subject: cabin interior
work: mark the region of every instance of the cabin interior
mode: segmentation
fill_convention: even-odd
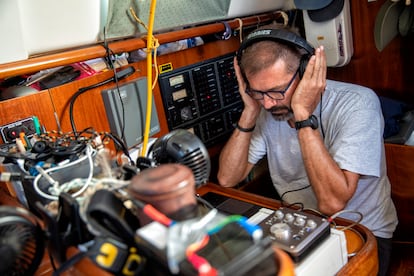
[[[16,149],[22,130],[27,135],[25,139],[42,134],[53,140],[66,139],[76,132],[88,138],[94,133],[98,133],[118,164],[126,160],[128,153],[135,162],[157,142],[180,129],[189,130],[206,149],[210,164],[207,182],[214,185],[217,181],[218,157],[223,146],[232,132],[243,107],[233,69],[233,58],[243,38],[257,27],[274,22],[293,25],[309,40],[314,36],[318,43],[325,43],[330,55],[327,74],[328,79],[354,83],[372,88],[385,103],[399,106],[403,112],[389,117],[395,121],[398,130],[385,139],[388,176],[392,187],[392,197],[398,213],[399,223],[393,239],[394,247],[389,275],[414,275],[414,209],[412,203],[414,199],[414,119],[414,79],[411,72],[414,56],[411,52],[414,47],[414,7],[409,0],[344,0],[349,10],[343,9],[336,19],[316,24],[305,17],[306,11],[297,9],[293,0],[254,1],[250,0],[204,1],[90,1],[49,1],[1,0],[0,5],[0,29],[2,33],[2,50],[0,54],[0,109],[2,176],[9,171],[16,172],[14,180],[0,179],[1,204],[27,207],[24,202],[25,188],[16,184],[26,181],[13,169],[19,164],[6,162],[12,149]],[[278,198],[270,182],[265,163],[256,167],[248,179],[233,189],[265,197]],[[325,24],[337,24],[339,20],[344,32],[320,33]],[[135,94],[135,104],[124,103],[118,99],[125,92],[126,102],[131,89]],[[77,170],[68,170],[65,177],[76,177]],[[41,273],[39,267],[36,275],[52,275],[51,271]],[[152,166],[145,159],[139,166]],[[82,275],[88,275],[87,268]]]

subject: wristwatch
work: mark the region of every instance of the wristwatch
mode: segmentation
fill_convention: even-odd
[[[314,115],[312,115],[306,120],[295,122],[295,126],[296,130],[298,130],[305,127],[311,127],[313,129],[317,129],[318,127],[318,120],[316,116]]]

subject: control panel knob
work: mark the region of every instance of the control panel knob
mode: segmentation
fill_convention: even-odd
[[[282,211],[278,210],[277,210],[274,215],[278,220],[282,220],[284,216],[284,213]]]
[[[315,229],[317,226],[317,224],[314,220],[310,219],[307,221],[307,226],[311,229]]]
[[[288,213],[285,215],[285,218],[286,222],[290,223],[293,222],[294,218],[294,216],[292,214]]]
[[[187,106],[187,107],[182,108],[180,113],[181,117],[181,118],[183,121],[187,121],[193,119],[193,115],[191,111],[190,107]]]
[[[277,239],[280,240],[289,240],[289,239],[291,235],[291,230],[290,226],[285,223],[277,223],[273,225],[272,225],[270,229],[271,234]]]
[[[295,221],[295,224],[299,226],[304,226],[306,221],[305,220],[305,219],[301,217],[297,217]]]

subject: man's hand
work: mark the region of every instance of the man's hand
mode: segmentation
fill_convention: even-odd
[[[291,106],[295,116],[295,120],[298,121],[307,119],[311,115],[318,104],[321,96],[325,89],[326,85],[326,75],[327,69],[326,62],[326,58],[323,46],[319,46],[315,51],[315,54],[310,59],[306,68],[304,75],[296,89],[292,97]]]
[[[236,57],[234,57],[234,68],[238,83],[239,91],[239,92],[244,103],[245,109],[247,111],[255,117],[257,117],[260,112],[261,107],[260,103],[255,100],[249,96],[246,92],[246,89],[247,85],[243,77],[242,76],[240,68]]]

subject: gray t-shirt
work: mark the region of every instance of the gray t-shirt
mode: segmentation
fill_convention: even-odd
[[[340,168],[357,173],[361,175],[355,194],[349,201],[344,210],[362,212],[363,216],[361,223],[371,230],[376,237],[391,238],[398,221],[395,208],[390,196],[390,184],[386,172],[386,165],[383,135],[384,122],[379,100],[376,94],[368,88],[352,84],[328,80],[326,89],[321,102],[314,112],[320,123],[318,130],[324,135],[324,143],[329,152]],[[274,120],[269,112],[262,110],[257,122],[257,126],[253,134],[249,150],[249,162],[255,164],[267,154],[270,174],[274,185],[279,194],[283,196],[283,200],[289,203],[302,203],[305,208],[317,209],[316,198],[308,180],[302,158],[296,130],[290,127],[287,122]],[[357,214],[345,212],[339,216],[353,220],[358,220]],[[319,117],[322,113],[322,123]]]

